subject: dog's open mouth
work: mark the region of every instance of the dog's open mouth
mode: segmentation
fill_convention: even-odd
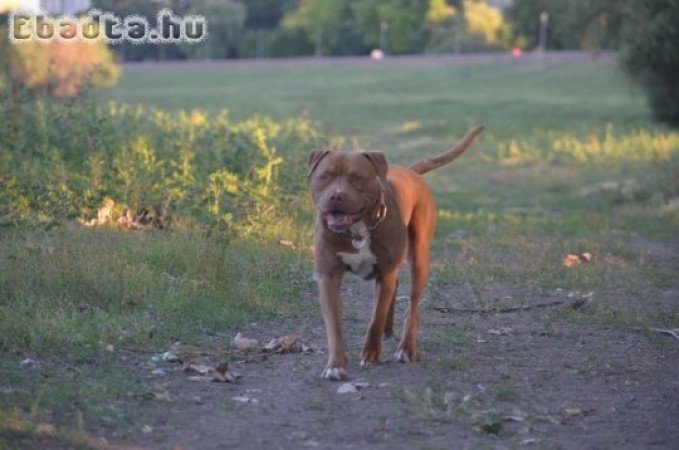
[[[340,232],[348,229],[355,223],[361,219],[363,215],[363,211],[353,214],[346,213],[342,212],[334,211],[332,212],[324,213],[323,217],[327,225],[331,230]]]

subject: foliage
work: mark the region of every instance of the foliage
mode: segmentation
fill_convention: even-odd
[[[623,135],[616,133],[612,125],[608,124],[604,131],[596,132],[591,132],[585,138],[581,138],[571,133],[540,133],[533,142],[518,140],[512,140],[498,146],[497,153],[490,159],[496,159],[505,164],[512,164],[544,161],[590,165],[594,164],[641,163],[666,163],[676,156],[679,145],[679,133],[670,133],[652,132],[645,130],[630,131]]]
[[[327,0],[323,2],[317,2],[313,0],[300,0],[296,8],[286,14],[282,21],[282,26],[287,29],[293,29],[297,28],[302,29],[306,32],[309,40],[316,43],[316,54],[327,54],[329,48],[333,46],[339,37],[338,34],[339,22],[346,4],[346,0]]]
[[[620,11],[621,2],[612,2],[608,0],[515,0],[513,4],[506,12],[507,18],[512,27],[515,39],[525,40],[527,48],[534,48],[538,46],[539,18],[541,13],[545,12],[549,14],[548,27],[548,39],[547,48],[552,49],[576,49],[585,48],[592,49],[617,47],[623,17]]]
[[[157,2],[153,2],[146,0],[93,0],[92,7],[102,11],[110,12],[120,17],[131,15],[143,16],[153,28],[157,25],[157,11],[163,7],[170,7],[177,13],[186,13],[186,8],[181,0],[161,0]],[[181,44],[164,44],[160,45],[135,43],[125,41],[113,46],[112,50],[117,52],[121,60],[138,61],[146,59],[182,59],[186,57]]]
[[[499,10],[491,7],[485,2],[466,0],[464,2],[464,15],[468,33],[472,35],[482,36],[488,45],[498,45],[508,33],[508,29]]]
[[[624,69],[644,88],[653,113],[658,120],[679,127],[679,27],[679,0],[647,0],[642,2],[632,2],[627,5],[626,18],[621,47],[621,59]]]
[[[247,13],[244,5],[238,1],[226,0],[193,0],[188,13],[196,15],[201,15],[208,18],[208,34],[205,42],[199,45],[187,45],[183,47],[189,56],[198,57],[221,58],[232,58],[238,56],[238,50],[244,31],[244,27]]]
[[[212,115],[199,111],[170,113],[162,110],[111,104],[100,108],[88,102],[63,103],[45,99],[20,104],[22,119],[20,125],[13,125],[9,119],[12,112],[6,102],[0,103],[0,140],[2,148],[0,163],[0,220],[4,223],[46,223],[79,217],[93,217],[106,197],[135,211],[144,208],[168,209],[185,220],[192,220],[205,227],[227,227],[234,230],[242,225],[254,226],[278,218],[284,209],[285,202],[303,190],[305,158],[309,148],[320,145],[322,138],[305,119],[292,119],[279,123],[265,117],[257,117],[233,124],[225,111]]]
[[[0,64],[5,68],[0,74],[0,87],[15,93],[22,88],[32,93],[47,93],[60,97],[74,97],[79,93],[92,87],[109,86],[115,84],[120,74],[120,69],[115,63],[112,52],[100,41],[93,42],[77,40],[66,42],[51,41],[47,43],[32,41],[19,44],[9,44],[6,28],[0,26]]]

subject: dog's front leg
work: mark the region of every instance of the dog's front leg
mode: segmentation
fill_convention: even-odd
[[[342,333],[342,306],[340,292],[342,277],[342,273],[335,273],[331,274],[318,274],[319,299],[326,331],[328,346],[328,362],[326,367],[321,376],[321,378],[338,381],[348,379],[348,375],[346,370],[347,362],[345,345]]]
[[[382,337],[385,332],[392,302],[393,302],[398,280],[398,269],[394,270],[376,279],[375,294],[375,303],[372,318],[368,328],[365,342],[362,353],[361,366],[366,367],[380,362],[382,347]]]

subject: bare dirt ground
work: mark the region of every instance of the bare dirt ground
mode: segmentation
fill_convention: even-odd
[[[679,342],[671,337],[633,328],[610,327],[586,320],[578,320],[569,313],[568,302],[581,294],[562,291],[531,292],[520,286],[492,285],[475,294],[468,285],[438,286],[424,302],[420,337],[421,361],[410,364],[387,362],[370,370],[358,367],[359,354],[371,307],[372,285],[348,275],[344,283],[345,331],[351,359],[350,372],[353,380],[370,384],[354,393],[338,393],[341,384],[318,379],[325,362],[325,353],[275,355],[232,362],[231,367],[243,376],[238,383],[191,382],[178,365],[170,368],[164,387],[169,397],[163,415],[129,440],[142,448],[181,448],[185,449],[258,448],[294,449],[305,448],[354,449],[469,448],[676,449],[679,441]],[[295,331],[306,341],[325,351],[325,336],[314,291],[301,300],[308,304],[308,316],[251,325],[240,331],[265,343],[272,337]],[[563,305],[506,313],[445,313],[434,309],[438,305],[455,306],[474,294],[487,304],[497,299],[505,306],[514,302],[524,305],[566,300]],[[678,286],[654,293],[657,301],[676,310]],[[656,261],[679,267],[678,253],[656,248]],[[385,343],[386,360],[396,348],[396,338]],[[405,299],[398,300],[397,318],[403,318]],[[249,397],[250,402],[237,401],[234,397]],[[404,285],[399,295],[408,294]]]

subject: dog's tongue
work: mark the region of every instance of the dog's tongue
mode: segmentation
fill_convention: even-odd
[[[332,228],[341,229],[350,227],[353,223],[353,219],[352,215],[346,214],[328,214],[327,219],[327,225]]]

